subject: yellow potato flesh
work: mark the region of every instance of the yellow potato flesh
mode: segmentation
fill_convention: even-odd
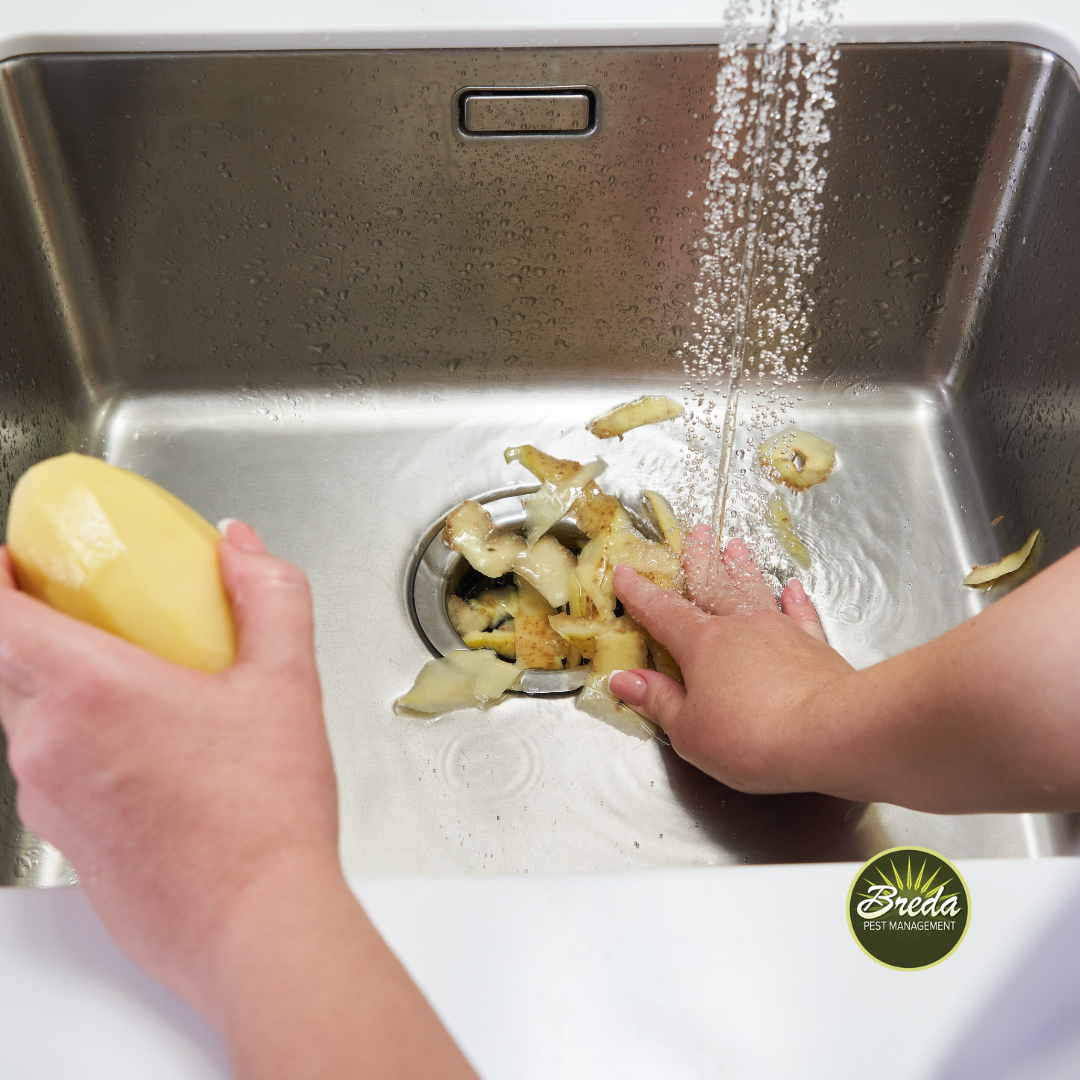
[[[112,633],[178,664],[210,672],[227,669],[235,660],[235,637],[231,610],[222,585],[217,554],[218,531],[177,497],[143,477],[94,458],[72,453],[44,461],[28,470],[16,485],[10,504],[6,537],[19,587],[56,609]]]
[[[512,660],[516,658],[515,631],[515,623],[511,621],[493,630],[487,631],[474,631],[462,635],[465,645],[470,649],[490,649],[502,656]]]

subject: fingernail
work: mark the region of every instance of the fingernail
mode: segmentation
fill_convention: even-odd
[[[645,703],[647,692],[647,683],[642,677],[630,671],[619,669],[608,674],[608,688],[612,695],[632,706],[639,706]],[[612,684],[617,675],[619,679],[619,689]]]
[[[790,592],[791,599],[796,603],[804,603],[808,602],[808,596],[801,582],[798,578],[790,578],[787,584],[787,588]]]
[[[223,518],[216,527],[232,546],[243,552],[254,554],[264,554],[267,550],[262,541],[251,527],[241,520],[233,518]],[[231,531],[233,525],[240,526],[235,532]]]

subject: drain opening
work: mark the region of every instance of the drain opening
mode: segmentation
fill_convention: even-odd
[[[454,551],[443,542],[441,535],[445,522],[445,515],[427,529],[415,552],[407,578],[407,605],[418,634],[436,657],[467,647],[450,620],[447,609],[448,598],[455,595],[467,600],[490,588],[512,583],[512,574],[496,580],[480,575],[459,552]],[[499,529],[521,527],[526,519],[521,498],[538,490],[537,485],[498,490],[472,498],[481,503]],[[528,694],[576,692],[582,685],[590,667],[586,663],[579,667],[559,670],[530,669],[523,675],[522,686]],[[568,516],[549,531],[561,543],[577,554],[589,539]],[[643,518],[632,514],[635,525],[647,536],[655,536],[655,529]]]

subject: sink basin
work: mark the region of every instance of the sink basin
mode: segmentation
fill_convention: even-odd
[[[0,146],[0,503],[29,464],[72,448],[104,457],[163,483],[212,521],[231,515],[254,523],[273,550],[305,567],[313,584],[327,718],[340,782],[344,868],[353,876],[618,870],[737,863],[861,860],[886,847],[913,842],[955,857],[1044,856],[1069,850],[1075,826],[1070,815],[935,816],[814,796],[751,797],[723,788],[658,743],[632,739],[576,711],[573,697],[515,697],[486,713],[457,713],[430,725],[397,717],[391,707],[432,653],[412,620],[412,572],[433,523],[462,498],[524,486],[530,477],[502,461],[503,447],[528,441],[563,456],[607,458],[604,487],[633,501],[644,487],[686,496],[686,427],[673,421],[600,445],[582,427],[596,413],[646,392],[684,396],[683,344],[696,329],[692,302],[717,60],[713,49],[633,48],[20,57],[0,64],[4,137]],[[1075,73],[1051,53],[1021,46],[850,46],[841,49],[813,322],[816,341],[794,418],[838,446],[839,466],[827,484],[800,498],[795,519],[816,559],[811,585],[832,643],[863,666],[935,637],[994,599],[959,585],[970,565],[996,560],[1041,526],[1044,566],[1077,543],[1079,315],[1074,299],[1080,248],[1080,99]],[[64,858],[20,826],[8,773],[0,777],[0,882],[45,886],[73,880]],[[514,87],[572,87],[582,120],[552,121],[549,134],[523,137]],[[458,96],[500,87],[477,131],[461,132]]]

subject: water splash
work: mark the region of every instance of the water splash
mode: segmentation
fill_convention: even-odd
[[[703,478],[682,494],[689,517],[706,517],[720,536],[745,534],[760,564],[776,566],[780,551],[765,523],[762,478],[752,469],[755,431],[763,439],[767,430],[783,423],[794,402],[789,394],[806,369],[812,346],[813,293],[808,284],[817,265],[830,128],[826,117],[834,104],[835,64],[834,0],[734,0],[726,15],[732,39],[721,48],[707,186],[706,227],[700,240],[695,305],[701,328],[683,348],[689,391],[696,405],[688,417],[690,474]],[[740,417],[740,404],[752,389],[748,416]]]

